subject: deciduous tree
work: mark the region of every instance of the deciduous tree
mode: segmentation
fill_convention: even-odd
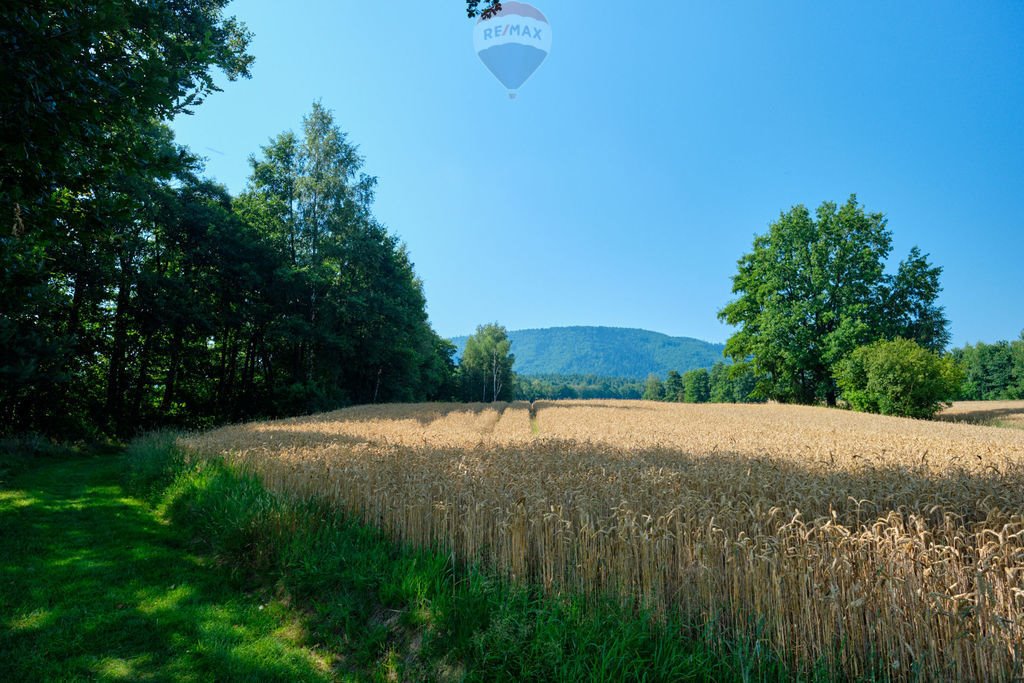
[[[511,400],[515,392],[513,367],[515,358],[511,351],[511,343],[504,327],[496,323],[478,326],[476,333],[468,338],[460,361],[459,368],[464,400],[487,402],[503,400]]]
[[[930,350],[943,348],[948,339],[947,322],[938,301],[940,268],[932,266],[916,248],[893,276],[886,274],[884,265],[891,252],[891,234],[881,213],[867,213],[852,195],[843,206],[824,201],[813,215],[801,204],[780,215],[766,233],[755,237],[752,251],[741,258],[733,282],[734,299],[720,311],[719,318],[739,328],[726,343],[726,354],[739,362],[751,358],[759,383],[758,391],[765,397],[787,402],[810,403],[822,401],[835,406],[838,393],[832,369],[858,346],[905,334]]]
[[[703,368],[687,371],[682,377],[683,387],[682,401],[689,403],[704,403],[709,401],[710,397],[710,379],[708,371]]]

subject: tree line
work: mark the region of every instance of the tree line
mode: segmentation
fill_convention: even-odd
[[[710,369],[702,368],[694,369],[681,374],[675,370],[669,371],[664,382],[657,375],[650,375],[645,382],[642,397],[645,400],[688,403],[751,403],[764,401],[755,393],[756,381],[752,365],[745,362],[728,364],[718,361]]]
[[[969,344],[952,350],[951,354],[961,368],[964,376],[957,398],[963,400],[1014,400],[1024,399],[1024,330],[1019,338],[1011,341],[1003,340],[988,344],[980,342],[974,345]]]
[[[359,402],[451,399],[489,401],[562,388],[516,381],[508,335],[498,324],[479,327],[456,368],[453,344],[435,334],[427,319],[422,287],[406,249],[372,214],[375,179],[363,173],[363,159],[325,107],[315,102],[299,131],[279,134],[253,156],[247,187],[238,197],[203,176],[201,160],[174,140],[166,121],[190,112],[218,88],[213,73],[247,79],[253,62],[246,26],[224,12],[227,0],[147,2],[49,0],[0,7],[0,50],[5,84],[0,99],[0,431],[32,430],[65,436],[121,435],[160,425],[200,426],[220,421],[301,413]],[[884,215],[868,212],[852,197],[842,206],[824,201],[814,213],[799,205],[782,214],[739,261],[731,300],[718,315],[736,329],[725,349],[733,363],[646,382],[641,395],[682,401],[759,400],[837,405],[898,414],[928,415],[951,398],[1015,398],[1024,396],[1024,340],[967,346],[947,354],[948,322],[938,303],[941,271],[916,246],[892,273],[885,271],[893,243]],[[469,3],[468,12],[485,12],[497,3]],[[635,390],[608,386],[609,393]]]
[[[571,399],[640,399],[644,391],[644,382],[630,378],[610,377],[591,374],[541,374],[517,377],[516,392],[516,399],[530,401],[544,399],[548,400]]]
[[[864,411],[928,417],[947,400],[1024,400],[1024,335],[1023,331],[1019,339],[969,345],[941,354],[931,352],[908,340],[884,341],[858,348],[837,369],[837,385],[846,389],[838,394],[848,406]],[[734,363],[718,362],[710,368],[697,368],[684,373],[670,370],[664,380],[652,373],[644,383],[632,379],[582,375],[517,376],[515,398],[519,400],[556,399],[638,399],[671,402],[702,403],[757,403],[767,400],[758,390],[758,379],[750,362]],[[875,388],[884,369],[887,374],[884,387]],[[868,373],[877,376],[868,390]],[[937,399],[929,399],[937,393],[942,395]]]
[[[888,337],[874,329],[874,341],[856,346],[832,365],[830,371],[837,402],[855,410],[913,417],[930,417],[950,400],[1024,399],[1024,332],[1019,340],[970,345],[947,352],[925,346],[921,341],[895,335]],[[506,329],[495,323],[478,327],[476,333],[467,340],[466,349],[455,372],[453,397],[467,402],[552,399],[636,399],[688,403],[755,403],[770,400],[793,401],[791,393],[773,391],[774,381],[752,357],[680,373],[672,369],[663,380],[653,373],[645,381],[590,375],[555,375],[521,376],[513,371],[515,359]],[[936,280],[929,282],[930,298],[938,293],[938,269],[927,268]],[[930,315],[943,317],[932,297],[922,308]],[[915,260],[925,260],[915,248],[911,253]],[[826,403],[820,395],[807,403]],[[947,334],[942,323],[942,338]]]
[[[32,430],[63,436],[122,435],[164,424],[195,426],[250,417],[295,414],[357,402],[449,398],[454,392],[454,347],[429,327],[422,288],[406,249],[371,213],[375,180],[362,172],[363,159],[323,106],[315,103],[298,133],[282,132],[252,158],[247,189],[236,197],[202,175],[200,159],[175,141],[166,121],[189,112],[215,91],[214,70],[232,79],[248,77],[252,60],[246,26],[224,13],[225,0],[138,3],[53,1],[42,4],[16,3],[0,10],[5,87],[0,90],[0,361],[0,430]]]

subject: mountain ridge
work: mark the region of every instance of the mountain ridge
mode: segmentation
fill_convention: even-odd
[[[546,328],[531,328],[509,331],[509,337],[512,343],[512,353],[516,355],[515,372],[524,375],[591,375],[637,379],[642,379],[653,373],[663,378],[669,370],[685,371],[702,367],[706,368],[723,359],[724,344],[718,344],[690,337],[676,337],[645,329],[601,326],[567,326]],[[458,349],[457,355],[461,355],[468,336],[452,337]]]

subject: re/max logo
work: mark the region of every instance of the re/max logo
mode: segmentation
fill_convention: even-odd
[[[537,40],[542,40],[542,30],[536,27],[522,26],[518,24],[505,24],[507,25],[488,28],[483,31],[483,40],[489,40],[507,36],[520,36]]]

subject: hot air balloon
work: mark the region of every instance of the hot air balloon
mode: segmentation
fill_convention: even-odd
[[[474,45],[478,55],[484,64],[499,81],[508,89],[510,98],[516,98],[516,92],[543,62],[549,53],[551,42],[550,27],[544,15],[531,5],[519,2],[503,1],[501,11],[489,19],[480,19],[474,29]]]

